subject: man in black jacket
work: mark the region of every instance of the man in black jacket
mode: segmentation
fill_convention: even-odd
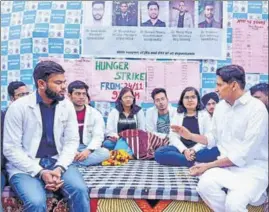
[[[137,26],[137,21],[135,17],[132,17],[134,16],[130,13],[131,12],[127,10],[129,9],[128,7],[128,3],[126,2],[121,2],[120,5],[120,14],[116,16],[116,26]]]

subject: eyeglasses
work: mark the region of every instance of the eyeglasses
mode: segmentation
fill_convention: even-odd
[[[184,99],[190,101],[188,100],[193,100],[197,99],[197,96],[195,95],[191,96],[184,96]]]
[[[21,97],[29,95],[29,92],[24,92],[16,94],[13,96]]]

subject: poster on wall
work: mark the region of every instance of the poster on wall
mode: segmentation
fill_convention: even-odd
[[[233,34],[232,57],[232,62],[235,64],[241,65],[247,73],[255,73],[268,74],[268,21],[262,20],[235,19],[233,22]]]
[[[70,59],[68,59],[54,57],[41,57],[40,56],[39,61],[53,61],[61,65],[65,71],[66,85],[67,83],[67,85],[73,81],[78,80],[82,81],[89,85],[91,84],[91,71],[92,63],[93,63],[91,58]]]
[[[169,1],[136,1],[132,0],[127,2],[119,1],[83,1],[83,8],[82,33],[82,55],[85,56],[121,58],[155,58],[178,59],[225,59],[227,43],[227,22],[227,1],[214,1],[204,0],[196,1],[192,0],[184,1],[177,0]]]
[[[195,87],[198,91],[200,87],[200,81],[199,62],[194,61],[192,62],[188,61],[184,62],[182,61],[156,62],[150,62],[150,60],[147,64],[147,102],[153,102],[151,95],[152,90],[157,87],[161,88],[165,88],[168,96],[169,102],[177,103],[183,90],[187,87]]]
[[[108,101],[112,102],[116,101],[122,88],[125,87],[130,87],[134,92],[137,101],[144,101],[146,98],[145,94],[146,86],[146,75],[147,65],[146,61],[111,60],[94,60],[91,76],[92,76],[92,81],[90,87],[90,91],[91,99],[95,101]]]
[[[172,61],[166,62],[146,60],[106,59],[95,59],[89,58],[69,59],[50,57],[40,57],[39,61],[51,60],[60,64],[66,70],[65,74],[67,85],[71,82],[76,80],[80,80],[86,83],[89,87],[89,92],[92,101],[115,102],[119,96],[121,89],[125,87],[129,87],[133,90],[136,100],[139,104],[142,102],[152,102],[151,93],[154,88],[165,88],[169,97],[169,101],[174,103],[178,102],[181,93],[186,87],[190,86],[200,89],[200,84],[199,61]]]

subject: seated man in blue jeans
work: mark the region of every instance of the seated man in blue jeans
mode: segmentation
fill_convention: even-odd
[[[64,69],[57,63],[50,61],[42,61],[35,67],[33,75],[37,91],[14,102],[9,108],[5,117],[3,148],[4,154],[7,160],[6,168],[9,175],[10,185],[19,198],[23,203],[24,211],[33,211],[44,212],[47,210],[46,203],[46,190],[55,192],[59,189],[67,200],[70,211],[90,212],[88,192],[87,187],[82,177],[76,167],[71,165],[75,156],[79,143],[78,125],[76,119],[76,114],[72,103],[64,98],[66,87],[66,82],[64,74]]]
[[[9,83],[8,88],[8,92],[11,103],[24,96],[29,95],[29,92],[27,87],[24,82],[18,81],[13,81]],[[7,183],[7,178],[6,174],[5,165],[6,160],[3,154],[3,136],[4,122],[5,114],[8,108],[8,106],[5,110],[1,111],[1,153],[1,192],[2,192]],[[2,210],[2,206],[1,206],[0,205],[0,207],[0,211]],[[0,204],[1,205],[1,202],[0,203]]]
[[[74,164],[86,166],[95,165],[99,164],[105,160],[107,160],[110,156],[109,150],[105,148],[101,148],[102,143],[104,139],[105,128],[105,124],[102,116],[100,112],[94,108],[88,105],[89,100],[88,99],[88,91],[89,87],[83,82],[79,80],[71,82],[68,86],[68,95],[74,106],[76,111],[79,128],[80,141],[80,145],[77,153],[75,159]]]

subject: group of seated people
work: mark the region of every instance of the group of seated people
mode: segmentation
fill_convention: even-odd
[[[7,175],[10,186],[22,202],[25,211],[46,211],[46,191],[59,191],[67,198],[70,211],[90,211],[90,207],[87,187],[76,166],[85,166],[98,165],[110,157],[110,150],[123,149],[132,156],[133,152],[126,142],[119,134],[125,130],[138,129],[152,133],[161,138],[168,139],[170,144],[156,148],[154,158],[160,165],[182,166],[190,168],[190,175],[199,176],[197,190],[201,197],[210,208],[215,211],[246,211],[247,204],[258,205],[263,204],[267,198],[266,191],[268,184],[268,84],[264,83],[253,86],[250,91],[245,91],[245,73],[242,67],[235,65],[225,66],[217,69],[216,92],[209,93],[200,98],[199,92],[193,87],[186,87],[180,95],[177,108],[169,104],[169,96],[164,88],[155,88],[151,95],[154,103],[153,107],[148,109],[145,116],[141,107],[137,105],[133,91],[128,86],[121,90],[114,109],[109,113],[106,125],[100,112],[90,105],[89,86],[83,82],[78,80],[71,82],[66,88],[65,72],[61,65],[51,61],[41,61],[35,67],[33,76],[37,90],[30,94],[24,82],[11,82],[8,87],[11,103],[6,111],[1,111],[1,135],[2,147],[1,192],[6,184]],[[64,97],[67,88],[68,94],[68,99]]]

